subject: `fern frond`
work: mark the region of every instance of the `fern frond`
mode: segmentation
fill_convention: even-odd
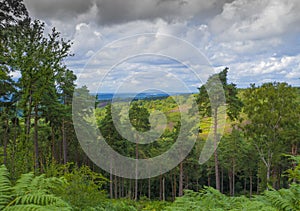
[[[34,174],[31,172],[32,173],[22,174],[20,178],[20,179],[17,180],[16,184],[13,188],[15,193],[17,194],[15,195],[20,195],[24,194],[29,191],[29,188],[31,183],[34,178]]]
[[[36,192],[38,193],[24,195],[16,198],[15,203],[16,205],[21,204],[33,204],[45,206],[50,205],[66,205],[66,203],[61,199],[60,198],[53,195],[41,193],[42,192]]]
[[[42,206],[32,204],[30,205],[18,205],[7,207],[2,211],[39,211],[44,210]],[[48,211],[50,211],[49,209]]]
[[[44,174],[40,175],[41,176],[36,176],[35,177],[33,173],[29,173],[27,174],[23,174],[19,180],[18,180],[16,185],[14,188],[16,195],[22,195],[26,193],[33,193],[37,191],[45,193],[53,193],[53,191],[62,190],[68,182],[63,178],[55,178],[57,177],[46,178]]]
[[[41,174],[43,175],[35,176],[32,180],[30,185],[29,187],[31,188],[29,188],[31,192],[37,191],[41,190],[46,189],[44,186],[45,175]]]
[[[264,202],[264,203],[272,206],[279,210],[286,211],[296,211],[300,210],[300,186],[295,184],[288,189],[281,189],[277,191],[276,190],[266,191],[265,191],[261,197],[257,197],[257,199]]]
[[[70,211],[72,210],[71,207],[64,207],[48,206],[44,206],[32,204],[28,204],[30,205],[17,205],[5,208],[3,211]]]
[[[11,200],[13,196],[12,195],[12,190],[11,183],[9,179],[9,173],[7,169],[3,164],[0,168],[0,210],[2,210]]]
[[[45,189],[43,190],[47,190],[51,193],[56,192],[54,191],[59,191],[63,190],[66,186],[67,184],[67,180],[63,177],[59,178],[53,177],[48,178],[44,178],[44,174],[42,178],[42,180],[39,183],[40,186],[36,188],[38,188],[40,190]]]

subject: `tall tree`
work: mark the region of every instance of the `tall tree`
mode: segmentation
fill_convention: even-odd
[[[134,102],[132,106],[129,111],[129,118],[134,128],[139,132],[144,132],[149,130],[150,129],[150,125],[149,118],[150,115],[147,109],[141,106],[139,106],[137,102]],[[139,199],[138,198],[138,177],[137,173],[138,171],[137,167],[138,167],[136,164],[136,170],[135,189],[135,200]],[[136,138],[136,157],[134,158],[139,159],[139,151],[138,147],[140,139],[140,138],[138,135],[134,138]]]
[[[13,114],[15,115],[15,111],[17,95],[17,89],[15,81],[12,78],[12,72],[10,54],[11,46],[10,48],[10,43],[13,39],[15,35],[14,30],[20,22],[28,18],[28,13],[24,4],[22,0],[0,0],[0,119],[2,120],[3,130],[4,162],[7,165],[7,149],[9,140],[9,136],[8,132],[10,131],[9,122],[12,120],[15,124],[17,117],[11,115]]]
[[[45,99],[48,96],[54,96],[54,100],[49,101],[57,104],[59,102],[56,94],[57,76],[60,71],[65,70],[63,63],[64,59],[69,56],[70,42],[60,39],[60,35],[54,28],[51,34],[48,35],[48,38],[44,37],[44,24],[39,21],[31,22],[28,18],[13,29],[14,36],[8,37],[9,48],[10,50],[7,56],[10,62],[9,64],[12,70],[18,70],[21,74],[18,84],[22,98],[21,99],[21,107],[26,118],[25,126],[25,133],[26,141],[30,140],[31,124],[31,120],[33,119],[34,132],[33,137],[34,142],[35,170],[39,169],[39,147],[38,136],[40,114],[45,106]]]
[[[241,171],[241,167],[243,164],[245,154],[245,150],[243,147],[244,143],[243,138],[241,132],[235,128],[234,128],[230,134],[224,137],[221,143],[219,149],[218,147],[220,158],[220,165],[228,171],[229,187],[229,192],[231,196],[235,196],[235,177],[239,170],[240,171]]]
[[[237,118],[241,110],[242,104],[240,100],[237,95],[237,90],[236,85],[232,83],[228,84],[227,78],[228,68],[226,68],[218,74],[213,75],[209,77],[205,85],[201,86],[199,89],[198,102],[200,111],[203,116],[212,116],[213,120],[214,133],[214,153],[215,169],[216,189],[220,190],[219,160],[218,158],[217,147],[219,138],[218,129],[219,117],[218,115],[225,106],[223,103],[225,99],[223,99],[225,92],[226,103],[226,108],[227,108],[226,112],[230,119],[234,119]],[[211,89],[210,90],[210,95],[208,95],[207,88]],[[220,87],[218,81],[222,82],[222,87]]]
[[[268,184],[270,181],[270,176],[273,163],[280,154],[280,152],[284,152],[283,149],[287,144],[292,144],[285,142],[285,137],[290,128],[291,122],[299,122],[299,110],[297,109],[296,93],[294,89],[286,83],[281,83],[275,82],[273,83],[266,83],[261,86],[256,86],[253,83],[250,88],[245,91],[244,96],[244,101],[245,105],[244,110],[248,117],[249,123],[244,126],[244,129],[248,138],[254,145],[262,161],[266,168],[266,178]]]
[[[72,128],[72,108],[71,108],[73,93],[75,88],[75,84],[76,76],[71,70],[69,70],[65,67],[63,67],[58,73],[56,76],[57,81],[58,85],[58,91],[60,102],[62,102],[62,106],[63,110],[62,114],[61,123],[63,154],[63,162],[65,165],[68,161],[67,155],[68,153],[68,144],[67,137],[72,137],[72,135],[67,133],[67,131],[72,132],[76,132],[70,128]]]
[[[106,110],[104,118],[102,119],[99,125],[99,129],[100,129],[102,135],[108,144],[113,147],[117,146],[118,143],[116,142],[123,141],[121,136],[119,134],[115,127],[112,116],[112,108],[111,104],[108,104],[106,107],[105,112]],[[110,198],[113,198],[113,158],[111,158],[109,159],[110,163],[110,191],[109,189],[110,194]]]

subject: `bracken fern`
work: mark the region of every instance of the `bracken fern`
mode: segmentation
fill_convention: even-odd
[[[16,183],[16,185],[12,187],[9,178],[9,174],[7,169],[3,164],[0,168],[0,210],[9,211],[7,210],[19,211],[17,210],[24,211],[45,210],[49,211],[56,210],[71,210],[71,207],[64,201],[60,198],[54,195],[53,191],[63,188],[66,183],[63,178],[45,178],[45,175],[36,176],[35,177],[33,173],[23,174],[20,178]]]

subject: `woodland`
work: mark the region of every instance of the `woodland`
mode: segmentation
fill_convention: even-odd
[[[73,43],[63,38],[55,28],[45,36],[45,24],[39,20],[32,20],[22,0],[2,0],[0,6],[0,210],[124,210],[236,210],[295,211],[300,210],[300,88],[292,86],[284,82],[272,82],[259,85],[249,84],[248,88],[241,89],[228,81],[229,68],[210,76],[204,85],[198,87],[198,93],[131,101],[129,118],[135,129],[142,132],[150,129],[150,113],[158,110],[166,116],[167,126],[157,141],[143,145],[130,142],[121,136],[115,127],[112,115],[111,102],[97,101],[97,96],[90,94],[88,87],[76,87],[76,74],[65,65],[66,59],[72,56],[70,49]],[[126,179],[105,171],[92,162],[81,146],[77,138],[72,119],[72,103],[73,95],[82,96],[84,100],[92,99],[96,101],[95,106],[92,110],[99,130],[109,145],[120,154],[137,159],[146,159],[160,155],[174,145],[179,135],[180,128],[185,128],[186,120],[182,119],[177,101],[189,105],[192,99],[196,99],[199,122],[196,126],[198,131],[185,139],[196,138],[195,145],[189,154],[178,166],[159,176],[146,179]],[[199,157],[206,141],[211,141],[215,147],[212,157],[200,166]],[[218,99],[225,97],[227,104],[212,103],[206,87],[215,87],[216,80],[220,81],[224,92],[221,96],[218,89],[211,95]],[[220,122],[218,116],[222,113],[226,113],[226,122]],[[225,127],[223,136],[219,138],[218,129],[221,125]],[[116,102],[116,107],[122,112],[124,101]],[[211,140],[207,138],[210,130],[214,132]],[[19,73],[18,80],[13,77],[13,73]]]

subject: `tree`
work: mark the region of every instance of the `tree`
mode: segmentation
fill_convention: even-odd
[[[115,146],[119,146],[117,142],[121,141],[122,143],[122,138],[119,134],[115,127],[113,120],[112,113],[112,108],[111,104],[108,104],[106,107],[105,112],[106,110],[105,115],[101,122],[99,124],[99,128],[101,132],[101,133],[105,140],[111,147]],[[113,158],[110,158],[110,192],[110,198],[113,198]]]
[[[247,156],[248,150],[250,150],[245,142],[242,132],[236,128],[234,128],[231,132],[231,133],[225,136],[222,141],[219,148],[218,147],[220,158],[220,165],[228,171],[228,176],[229,182],[228,180],[229,188],[229,194],[232,196],[236,195],[235,194],[235,178],[238,172],[240,172],[243,170],[243,166],[245,166],[245,170],[244,174],[246,175],[247,174],[246,170],[248,170],[247,167],[252,169],[253,167],[251,161],[248,160],[251,159],[255,162],[255,156],[254,154],[250,155],[253,157],[249,158]],[[248,164],[246,166],[244,162],[244,161],[247,160]],[[221,185],[223,186],[222,182]]]
[[[8,25],[15,24],[19,21],[21,21],[27,18],[28,18],[28,12],[23,2],[23,0],[0,0],[0,28],[2,28]]]
[[[214,150],[215,172],[216,185],[216,189],[220,190],[219,162],[218,157],[217,148],[219,137],[218,131],[219,125],[218,126],[219,120],[219,114],[224,108],[224,103],[225,101],[224,96],[226,99],[226,112],[230,119],[233,120],[237,118],[241,110],[242,104],[240,100],[237,95],[237,90],[236,85],[232,83],[228,84],[227,78],[228,68],[226,68],[218,74],[213,75],[209,77],[205,85],[201,86],[199,89],[198,102],[200,111],[203,116],[212,116],[213,120],[213,124],[214,130],[213,134]],[[221,81],[222,87],[218,86]]]
[[[11,47],[9,46],[11,41],[13,40],[15,35],[14,30],[21,22],[28,19],[28,13],[26,8],[22,0],[0,0],[0,83],[1,87],[0,94],[0,100],[3,96],[5,101],[10,99],[12,93],[16,92],[15,84],[10,75],[12,71],[10,64],[10,60],[9,56]]]
[[[24,136],[26,141],[30,141],[32,120],[33,120],[33,135],[35,162],[34,169],[39,170],[39,121],[41,117],[41,112],[45,111],[50,102],[56,106],[60,103],[58,96],[58,92],[57,87],[58,81],[63,81],[63,79],[58,79],[59,76],[66,78],[64,74],[67,70],[62,61],[71,54],[69,52],[71,43],[60,38],[60,35],[54,28],[47,38],[44,37],[44,24],[39,21],[32,21],[27,19],[13,28],[11,32],[12,35],[6,38],[7,49],[10,49],[5,55],[7,63],[11,70],[16,71],[14,70],[20,71],[21,75],[17,84],[21,96],[20,105],[26,119],[25,124],[25,132]],[[53,99],[49,101],[49,96],[53,97]]]
[[[4,162],[6,165],[7,159],[7,148],[9,136],[8,132],[9,130],[9,122],[12,118],[12,108],[15,107],[15,102],[17,89],[16,88],[16,84],[12,78],[11,74],[12,70],[11,71],[9,56],[8,56],[10,48],[9,47],[9,37],[13,37],[14,35],[12,32],[18,23],[28,18],[28,13],[22,0],[0,0],[0,88],[0,119],[4,122],[0,122],[4,125],[3,128]],[[16,119],[16,117],[13,118]]]
[[[61,123],[62,140],[63,156],[63,162],[65,165],[68,161],[67,155],[68,153],[68,144],[67,137],[72,137],[72,133],[71,135],[70,132],[75,133],[72,126],[72,106],[71,108],[73,94],[76,84],[75,86],[76,75],[70,70],[63,66],[56,76],[56,80],[58,85],[57,90],[58,94],[58,98],[61,103],[60,104],[62,108],[62,114],[60,119]],[[66,132],[69,131],[69,134]]]
[[[149,130],[150,129],[150,125],[149,118],[150,115],[146,108],[139,106],[137,102],[136,104],[135,101],[129,111],[129,118],[133,127],[139,132],[144,132]],[[138,176],[137,174],[138,170],[136,165],[136,170],[135,189],[135,200],[139,199],[138,198]],[[139,159],[139,155],[138,144],[140,138],[138,134],[135,138],[136,138],[136,155],[135,159]]]
[[[280,152],[284,152],[284,148],[287,143],[285,137],[286,133],[290,128],[291,122],[295,122],[299,121],[299,110],[297,110],[296,93],[294,89],[286,83],[273,82],[275,83],[266,83],[257,87],[253,83],[250,88],[245,91],[244,96],[245,96],[244,101],[245,104],[244,111],[247,115],[249,122],[244,126],[244,130],[248,138],[254,145],[262,161],[266,168],[266,178],[268,184],[270,181],[270,176],[273,163],[280,153]]]

